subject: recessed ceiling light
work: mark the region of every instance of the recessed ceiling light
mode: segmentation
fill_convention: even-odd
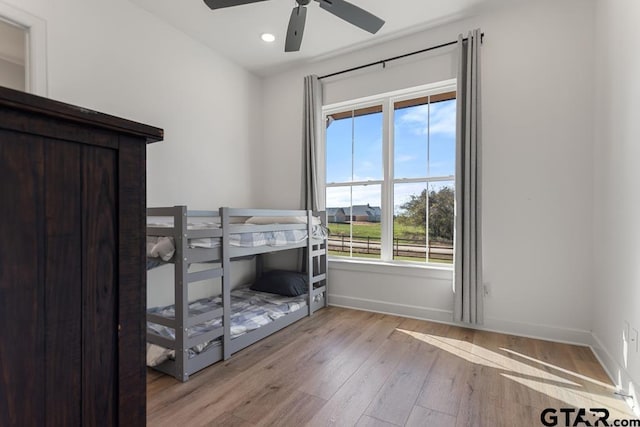
[[[265,42],[270,43],[275,41],[275,37],[273,34],[269,33],[264,33],[262,34],[261,35],[261,39]]]

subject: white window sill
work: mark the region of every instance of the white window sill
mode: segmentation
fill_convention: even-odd
[[[338,270],[356,272],[362,272],[380,274],[386,274],[400,276],[406,276],[447,280],[453,280],[453,265],[445,265],[442,266],[431,264],[426,265],[410,263],[392,262],[387,262],[379,260],[367,260],[332,257],[329,260],[329,268],[333,270]]]

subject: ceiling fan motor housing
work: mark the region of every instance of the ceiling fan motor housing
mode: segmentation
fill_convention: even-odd
[[[308,5],[311,1],[312,0],[296,0],[297,2],[300,6],[304,6]]]

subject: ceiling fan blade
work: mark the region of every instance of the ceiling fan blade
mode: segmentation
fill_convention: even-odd
[[[319,2],[321,8],[350,23],[364,30],[374,34],[384,25],[385,21],[370,13],[344,0],[315,0]]]
[[[205,4],[211,9],[218,9],[247,4],[264,1],[267,0],[204,0]]]
[[[305,26],[307,8],[303,6],[296,6],[292,11],[288,26],[285,44],[285,52],[292,52],[299,51],[301,44]]]

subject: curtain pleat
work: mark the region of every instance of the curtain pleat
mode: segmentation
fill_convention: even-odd
[[[324,209],[324,197],[319,191],[319,185],[318,178],[319,174],[318,167],[318,146],[321,136],[320,132],[322,101],[322,85],[317,75],[309,75],[304,78],[303,132],[304,171],[303,194],[302,208],[306,209],[317,210]]]

